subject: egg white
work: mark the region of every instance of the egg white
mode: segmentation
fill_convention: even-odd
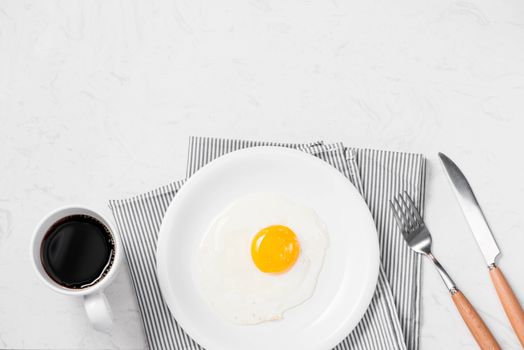
[[[307,300],[313,295],[329,241],[326,226],[312,209],[299,205],[280,194],[272,193],[254,193],[238,199],[228,206],[211,224],[199,248],[197,258],[196,281],[203,297],[212,308],[226,320],[239,324],[256,324],[261,322],[281,319],[285,311],[297,306]],[[272,225],[284,225],[293,230],[298,238],[301,250],[297,261],[288,271],[277,274],[262,273],[255,265],[251,256],[251,241],[258,231]]]

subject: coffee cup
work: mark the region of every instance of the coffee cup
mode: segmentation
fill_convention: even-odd
[[[83,206],[76,205],[63,207],[53,211],[44,217],[35,228],[30,247],[31,258],[36,273],[44,284],[56,292],[69,296],[82,297],[87,315],[95,329],[106,332],[110,331],[113,320],[111,308],[104,293],[104,289],[114,280],[122,260],[122,244],[112,225],[100,214],[94,210]]]

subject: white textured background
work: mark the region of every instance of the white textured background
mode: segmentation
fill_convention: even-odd
[[[144,191],[184,176],[188,135],[199,135],[287,141],[343,140],[347,145],[424,153],[429,158],[427,216],[434,238],[435,252],[479,310],[505,349],[519,347],[497,300],[482,259],[436,159],[436,151],[444,151],[454,158],[468,175],[492,225],[504,254],[500,264],[524,301],[524,221],[524,170],[521,152],[524,144],[524,1],[494,1],[405,0],[393,1],[308,0],[36,1],[0,1],[0,348],[83,349],[134,349],[146,346],[127,270],[123,271],[107,292],[117,318],[112,336],[93,331],[87,322],[80,300],[52,293],[38,281],[28,261],[28,246],[33,227],[48,210],[74,201],[94,206],[107,213],[106,201]],[[461,321],[436,273],[425,261],[421,349],[475,349],[474,342]]]

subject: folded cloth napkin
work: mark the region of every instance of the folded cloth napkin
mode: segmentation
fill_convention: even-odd
[[[342,144],[327,145],[321,142],[303,145],[283,144],[195,137],[190,139],[188,166],[188,177],[201,167],[217,157],[235,150],[263,145],[276,145],[296,148],[314,155],[326,161],[343,173],[355,186],[367,201],[378,228],[382,262],[376,291],[369,307],[360,323],[335,349],[418,349],[420,274],[420,259],[407,249],[387,208],[387,200],[401,190],[407,190],[418,202],[421,209],[424,197],[425,162],[421,155],[345,148]],[[159,229],[164,213],[184,181],[177,181],[147,193],[127,199],[109,201],[122,240],[139,305],[149,346],[152,350],[163,349],[202,349],[199,345],[184,333],[171,315],[162,298],[156,277],[155,255]]]

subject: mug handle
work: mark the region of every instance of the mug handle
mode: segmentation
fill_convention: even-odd
[[[111,308],[104,293],[102,292],[86,295],[84,297],[84,306],[88,317],[92,324],[94,328],[100,331],[108,333],[111,329],[113,321],[113,317]]]

